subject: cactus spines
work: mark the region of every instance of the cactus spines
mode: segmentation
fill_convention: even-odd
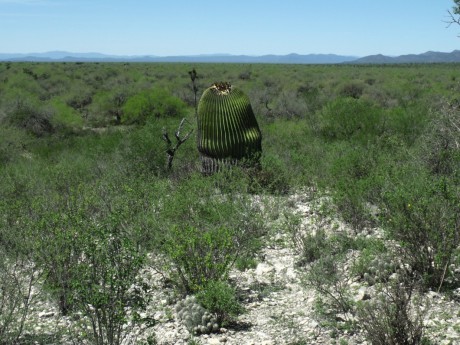
[[[179,320],[181,320],[189,331],[190,332],[196,335],[203,334],[208,334],[212,332],[217,332],[220,328],[218,322],[217,317],[209,312],[199,304],[195,296],[187,296],[184,300],[178,302],[175,308],[176,314]]]
[[[197,118],[198,126],[198,149],[201,155],[202,165],[202,169],[204,173],[212,173],[218,170],[220,166],[236,164],[240,159],[258,159],[261,152],[261,133],[252,109],[249,98],[239,89],[226,82],[222,82],[214,84],[205,90],[199,102]]]

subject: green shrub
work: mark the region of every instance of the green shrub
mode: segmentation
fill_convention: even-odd
[[[371,300],[360,302],[357,309],[357,318],[359,327],[364,330],[364,334],[367,340],[374,345],[402,344],[407,345],[417,345],[424,344],[423,335],[424,331],[423,326],[423,319],[420,308],[420,302],[415,296],[415,285],[413,282],[403,281],[406,277],[395,281],[391,281],[383,285],[379,285],[377,292],[377,296]]]
[[[307,117],[313,110],[318,102],[311,104],[306,103],[305,99],[300,98],[296,91],[283,91],[277,96],[277,101],[274,105],[272,110],[270,114],[272,117],[288,119],[303,118]],[[310,98],[306,97],[307,101]]]
[[[53,115],[52,122],[55,127],[59,128],[60,127],[67,128],[78,127],[76,128],[82,127],[84,122],[82,116],[74,109],[66,104],[61,100],[56,98],[51,102],[53,109]]]
[[[100,92],[99,92],[94,95],[92,104],[89,110],[88,119],[94,126],[103,126],[109,124],[120,124],[123,117],[123,108],[130,94],[126,87],[122,88],[118,87],[113,90]]]
[[[217,322],[221,325],[225,326],[226,323],[232,321],[237,316],[242,313],[244,309],[238,300],[235,289],[227,282],[220,280],[210,280],[207,284],[197,295],[197,299],[203,306],[217,317]]]
[[[73,280],[77,279],[75,270],[81,253],[81,249],[78,242],[81,229],[80,228],[83,224],[88,225],[84,215],[79,212],[75,214],[72,213],[66,214],[50,210],[49,211],[34,209],[35,217],[39,219],[32,219],[28,225],[29,231],[28,236],[34,241],[32,242],[34,259],[38,266],[44,272],[44,288],[56,300],[62,315],[67,315],[73,310],[72,299],[72,289],[71,285]]]
[[[19,344],[24,331],[24,324],[29,314],[32,297],[32,288],[36,280],[37,273],[34,269],[34,264],[17,253],[12,254],[11,249],[7,250],[11,253],[7,256],[6,251],[3,247],[4,243],[0,243],[0,345]]]
[[[306,112],[307,113],[302,115],[312,114],[323,106],[323,104],[325,101],[325,97],[323,93],[323,85],[312,82],[308,83],[297,88],[297,97],[301,99],[305,102],[305,109],[302,113]]]
[[[308,233],[304,235],[295,234],[293,237],[295,242],[295,246],[300,250],[301,260],[298,264],[303,264],[310,263],[314,262],[318,260],[323,256],[331,253],[331,243],[327,237],[325,231],[322,229],[318,229],[314,234]]]
[[[162,133],[165,131],[171,133],[171,131],[177,130],[177,123],[172,123],[166,119],[152,119],[148,120],[144,126],[140,127],[132,128],[128,131],[123,132],[123,144],[119,152],[130,173],[151,176],[167,176],[172,180],[187,178],[189,175],[198,170],[197,162],[199,156],[193,141],[192,137],[181,145],[179,150],[175,152],[174,165],[173,169],[168,169],[168,156],[167,152],[168,146],[162,138]],[[191,129],[186,125],[182,130],[186,133]]]
[[[353,322],[352,314],[354,307],[354,302],[349,288],[347,282],[346,272],[339,266],[344,264],[335,255],[331,255],[326,253],[312,265],[304,280],[306,285],[314,289],[317,293],[315,309],[319,318],[333,323],[331,325],[335,324],[338,316],[349,323]]]
[[[68,96],[67,97],[66,104],[70,107],[77,111],[82,112],[92,103],[92,95],[90,91],[85,88],[82,87],[82,89],[76,91]]]
[[[370,205],[376,205],[379,200],[378,196],[383,187],[382,177],[387,175],[387,161],[388,157],[378,145],[369,144],[365,145],[350,144],[343,142],[335,144],[335,150],[330,149],[330,153],[331,165],[329,171],[330,176],[327,181],[328,187],[332,187],[332,194],[334,203],[344,220],[351,225],[354,229],[359,230],[369,226],[373,226],[377,223],[377,219],[370,211]]]
[[[401,169],[398,173],[398,183],[393,183],[389,185],[383,194],[383,203],[385,208],[383,220],[386,229],[391,237],[402,244],[412,267],[425,281],[426,287],[439,288],[443,283],[446,273],[450,275],[452,267],[448,266],[456,249],[460,243],[460,215],[458,208],[460,197],[458,186],[455,181],[446,177],[433,177],[428,175],[422,170],[418,170],[415,164]]]
[[[108,216],[103,224],[94,224],[84,236],[81,253],[81,257],[73,269],[75,274],[70,282],[72,307],[76,312],[80,312],[85,318],[81,323],[82,330],[87,330],[89,325],[92,331],[78,340],[87,341],[91,344],[104,345],[118,345],[125,344],[130,331],[136,326],[151,327],[154,323],[152,317],[140,317],[140,313],[146,310],[151,287],[140,280],[137,276],[145,261],[145,254],[139,250],[135,243],[129,238],[132,236],[119,228],[123,219],[118,219],[118,215],[113,214]]]
[[[450,105],[444,104],[438,112],[433,114],[433,118],[425,133],[421,138],[421,152],[425,164],[431,173],[439,175],[451,175],[458,174],[460,163],[460,108]]]
[[[122,123],[129,124],[137,123],[138,124],[144,124],[149,117],[157,118],[164,117],[178,117],[186,115],[186,105],[178,98],[173,96],[163,89],[154,89],[141,92],[128,98],[122,108],[123,110],[123,114],[121,120]]]
[[[357,276],[365,281],[370,285],[373,285],[376,281],[381,279],[383,277],[388,278],[389,274],[393,273],[392,270],[394,264],[392,259],[395,257],[395,253],[389,251],[385,246],[383,240],[379,239],[369,239],[367,243],[366,247],[362,249],[358,259],[354,261],[351,267],[351,273],[355,276]]]
[[[365,143],[369,140],[374,138],[382,134],[384,129],[384,115],[382,110],[369,102],[352,98],[339,98],[324,106],[319,115],[320,127],[320,133],[327,139],[356,141]]]
[[[187,292],[196,292],[205,287],[209,281],[226,279],[229,272],[238,258],[253,257],[260,247],[260,236],[265,232],[257,215],[257,206],[253,204],[247,195],[241,193],[241,185],[233,185],[240,182],[230,175],[219,174],[208,178],[194,175],[169,192],[167,197],[160,201],[155,215],[158,228],[156,232],[164,235],[159,248],[170,261],[172,278],[179,290]],[[225,186],[225,193],[219,193],[215,186]]]
[[[5,119],[6,124],[25,130],[29,133],[34,135],[37,137],[42,137],[51,134],[55,131],[52,121],[53,114],[51,110],[40,105],[29,99],[21,99],[12,105]]]
[[[0,126],[0,163],[4,164],[15,161],[24,153],[31,140],[27,134],[21,130],[13,127],[5,126]]]
[[[232,230],[224,227],[217,227],[213,229],[200,229],[190,226],[188,227],[173,227],[170,231],[163,247],[166,254],[173,264],[176,271],[177,278],[173,279],[181,286],[184,291],[191,292],[199,291],[203,288],[208,285],[209,281],[216,280],[226,279],[228,274],[236,259],[237,252],[237,247]]]
[[[280,158],[269,154],[264,154],[261,158],[261,168],[246,169],[251,179],[251,190],[255,192],[266,192],[274,194],[286,194],[291,190],[289,172]]]
[[[365,87],[363,83],[353,82],[345,84],[341,87],[341,88],[339,92],[340,96],[345,97],[350,97],[355,99],[359,99],[363,93]]]
[[[133,327],[138,326],[142,329],[151,326],[151,321],[148,317],[140,317],[140,312],[146,308],[150,287],[138,279],[138,274],[145,262],[145,253],[143,247],[139,245],[140,235],[136,226],[137,196],[131,194],[125,184],[121,184],[112,176],[105,175],[105,182],[96,185],[77,183],[66,177],[64,169],[59,172],[65,188],[59,192],[53,190],[56,186],[39,197],[35,197],[28,215],[23,214],[19,225],[27,228],[21,232],[26,236],[22,247],[26,246],[43,275],[43,288],[56,301],[62,314],[67,315],[79,314],[83,316],[76,324],[77,331],[72,335],[78,343],[120,345]]]
[[[386,111],[387,116],[386,129],[390,134],[396,136],[408,146],[412,146],[425,131],[428,120],[429,113],[426,107],[422,104],[416,104],[406,107],[396,107]]]

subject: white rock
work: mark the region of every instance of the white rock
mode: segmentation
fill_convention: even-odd
[[[274,267],[265,263],[259,263],[255,270],[256,280],[261,283],[266,284],[270,284],[272,281],[273,276],[275,272],[275,271]]]
[[[262,345],[275,345],[275,343],[271,340],[265,340],[260,343]]]
[[[48,312],[44,311],[46,312],[41,312],[37,315],[41,318],[49,318],[55,315],[55,313],[53,312]]]
[[[368,294],[368,289],[365,287],[363,286],[359,288],[355,296],[354,295],[354,300],[355,302],[369,300],[371,297],[369,293]]]

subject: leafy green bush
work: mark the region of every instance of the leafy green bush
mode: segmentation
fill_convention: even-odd
[[[391,281],[385,285],[379,285],[377,296],[371,300],[360,302],[357,309],[357,316],[359,327],[364,330],[365,337],[374,345],[400,344],[411,345],[419,345],[424,343],[423,336],[424,331],[419,301],[415,296],[415,283],[404,281],[407,277],[395,281]]]
[[[353,265],[351,267],[351,273],[355,276],[357,276],[365,281],[370,285],[373,285],[376,281],[384,280],[393,272],[394,259],[397,255],[386,248],[383,240],[379,239],[371,239],[367,241],[367,245],[361,251],[358,259],[354,261]]]
[[[149,119],[142,128],[127,133],[126,137],[125,146],[122,152],[125,161],[130,163],[130,171],[142,174],[148,173],[162,176],[167,170],[167,161],[166,144],[162,139],[162,130],[168,125],[168,121],[164,119]],[[194,157],[190,153],[183,155],[183,149],[191,145],[187,141],[181,148],[177,155],[181,157],[180,159],[188,160],[189,159],[198,158],[197,152]]]
[[[330,179],[327,184],[333,187],[332,194],[335,204],[344,220],[350,224],[353,228],[358,230],[370,225],[375,225],[376,219],[371,214],[369,210],[369,203],[377,203],[379,194],[382,187],[381,174],[385,175],[386,164],[384,160],[386,157],[378,146],[369,144],[365,146],[341,143],[337,148],[332,157],[333,160],[330,169]]]
[[[277,100],[270,112],[271,117],[290,119],[306,117],[308,115],[308,111],[311,111],[306,103],[302,98],[298,97],[296,91],[286,91],[282,90],[280,94],[278,95]]]
[[[236,259],[238,252],[233,233],[230,229],[223,227],[218,227],[211,229],[199,229],[191,226],[182,228],[177,227],[173,227],[170,231],[163,247],[164,251],[173,264],[176,269],[177,278],[173,279],[186,291],[191,292],[199,291],[203,288],[208,285],[209,281],[215,280],[226,279],[229,272]]]
[[[146,310],[150,289],[149,285],[139,280],[137,276],[145,261],[145,255],[130,238],[131,236],[120,228],[120,224],[124,220],[113,214],[102,224],[96,224],[84,235],[80,259],[72,269],[75,273],[70,282],[72,307],[76,311],[81,313],[86,319],[81,322],[82,331],[91,326],[91,333],[85,335],[85,331],[81,332],[83,341],[89,341],[89,344],[106,345],[118,345],[125,344],[129,332],[136,326],[153,326],[153,318],[139,316],[141,312]]]
[[[261,158],[261,168],[257,167],[252,169],[246,169],[251,179],[251,190],[257,193],[264,192],[268,192],[274,194],[287,194],[291,188],[290,183],[290,178],[288,170],[279,157],[268,154],[263,154]]]
[[[350,97],[355,99],[359,99],[363,93],[364,89],[364,84],[356,82],[351,82],[343,85],[340,90],[339,93],[342,97]]]
[[[398,182],[388,186],[383,195],[383,203],[385,207],[383,220],[386,229],[391,237],[403,245],[412,267],[425,281],[426,287],[439,288],[443,283],[445,275],[452,269],[449,264],[456,249],[460,243],[460,214],[457,209],[460,202],[460,196],[458,185],[451,179],[444,177],[439,178],[430,176],[421,170],[417,170],[415,164],[401,169],[398,173]]]
[[[5,126],[0,126],[0,163],[5,164],[9,162],[16,161],[21,155],[25,153],[25,150],[31,140],[28,135],[19,129],[13,127]]]
[[[364,143],[373,138],[382,134],[384,127],[384,114],[381,108],[377,107],[369,102],[352,98],[339,98],[324,106],[319,115],[320,127],[320,132],[326,139],[345,140],[364,142]]]
[[[24,130],[38,137],[46,136],[54,132],[55,129],[52,123],[52,111],[49,109],[42,106],[29,99],[22,99],[11,105],[11,108],[8,113],[5,120],[7,124]]]
[[[198,292],[197,299],[206,309],[217,316],[217,320],[219,324],[225,326],[225,323],[230,321],[243,312],[244,310],[237,298],[236,291],[229,283],[221,280],[210,280],[204,289]]]
[[[138,279],[138,274],[145,262],[145,253],[143,247],[139,245],[140,236],[139,229],[135,227],[137,210],[137,199],[125,185],[117,183],[114,177],[105,176],[105,183],[98,182],[98,186],[79,184],[64,177],[65,170],[59,172],[67,188],[58,193],[54,190],[46,191],[39,197],[35,197],[28,215],[23,215],[18,226],[26,228],[21,233],[26,236],[22,246],[29,252],[37,266],[43,273],[43,287],[55,300],[63,314],[71,315],[76,313],[83,316],[77,324],[78,331],[73,335],[78,343],[119,345],[135,326],[142,328],[152,326],[151,320],[147,317],[140,317],[140,312],[144,310],[149,299],[148,294],[150,287]]]
[[[355,303],[347,283],[347,276],[345,271],[340,266],[344,264],[335,255],[325,254],[312,265],[305,277],[305,281],[306,285],[316,290],[317,296],[315,309],[319,318],[327,320],[329,322],[336,323],[337,315],[342,319],[349,323],[353,322],[352,314]]]
[[[36,280],[37,272],[35,272],[33,264],[21,255],[11,255],[7,256],[2,244],[0,244],[0,345],[17,344],[24,331],[24,325],[29,313],[31,299],[32,287]]]
[[[73,93],[68,96],[67,97],[66,104],[72,108],[80,112],[83,112],[85,108],[87,108],[92,102],[92,95],[90,91],[82,86],[81,89],[77,90]]]
[[[424,104],[415,104],[407,107],[396,107],[386,111],[387,118],[386,121],[386,128],[387,132],[396,137],[408,146],[414,145],[421,135],[424,134],[428,122],[429,112]]]
[[[173,96],[163,89],[154,89],[141,92],[133,96],[129,97],[123,107],[122,123],[129,124],[135,123],[144,124],[149,117],[159,118],[162,117],[177,117],[184,116],[186,112],[186,105],[178,98]]]
[[[98,92],[94,95],[88,116],[90,122],[97,126],[103,126],[109,124],[120,124],[123,117],[123,107],[129,97],[130,93],[126,87],[118,87],[109,91]]]
[[[444,104],[440,110],[434,114],[427,131],[422,137],[421,149],[425,164],[430,171],[434,174],[443,175],[451,175],[458,174],[460,163],[460,108],[452,105]]]
[[[34,210],[35,216],[29,221],[28,228],[28,236],[31,241],[32,251],[34,259],[37,265],[44,273],[44,287],[57,301],[60,311],[63,315],[67,315],[73,310],[72,301],[72,289],[71,284],[73,279],[77,279],[75,269],[81,254],[81,249],[79,248],[78,237],[81,230],[81,226],[85,226],[87,222],[84,216],[81,212],[68,214],[57,212],[53,210],[45,211],[37,208]]]
[[[170,261],[171,269],[171,277],[178,288],[184,292],[196,292],[204,288],[210,281],[226,279],[230,269],[238,258],[251,257],[255,255],[260,245],[259,237],[265,232],[257,215],[257,207],[246,194],[241,194],[241,185],[234,185],[232,175],[216,174],[216,176],[207,178],[198,175],[194,175],[169,192],[167,197],[159,201],[158,210],[155,215],[157,224],[157,234],[163,234],[164,238],[160,240],[160,249]],[[225,186],[225,192],[221,193],[215,188],[220,185]]]
[[[311,263],[318,260],[328,252],[330,255],[331,249],[329,240],[326,236],[324,229],[318,229],[314,234],[308,233],[304,235],[299,236],[299,233],[293,236],[295,242],[295,246],[300,249],[301,261],[298,263],[301,264]]]
[[[310,82],[297,87],[297,96],[305,102],[306,112],[307,113],[303,115],[312,114],[323,106],[326,98],[323,92],[323,85],[314,82]]]
[[[74,127],[81,128],[84,122],[82,116],[74,109],[61,100],[56,98],[52,100],[53,114],[52,122],[55,128],[70,128]]]

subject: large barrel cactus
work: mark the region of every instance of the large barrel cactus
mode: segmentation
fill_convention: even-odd
[[[215,83],[204,91],[198,105],[197,122],[198,122],[197,143],[202,163],[202,172],[208,174],[218,171],[222,167],[236,164],[242,160],[249,163],[258,163],[261,151],[261,133],[252,109],[249,98],[242,91],[228,83]]]

